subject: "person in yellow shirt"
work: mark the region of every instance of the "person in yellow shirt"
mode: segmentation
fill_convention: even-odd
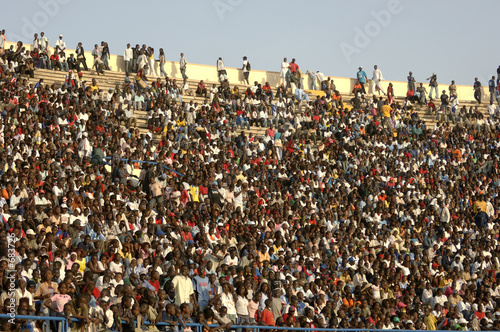
[[[186,125],[186,124],[183,118],[181,116],[177,121],[176,119],[176,123],[178,127],[185,127]]]
[[[425,311],[424,323],[425,323],[427,330],[435,330],[437,329],[436,322],[437,324],[437,320],[435,316],[431,313],[431,310],[428,306]]]
[[[189,191],[193,202],[199,202],[199,186],[197,185],[191,185]]]
[[[486,212],[487,210],[487,204],[485,200],[484,199],[484,195],[480,194],[477,200],[474,202],[473,207],[473,211],[476,212],[478,207],[480,208],[482,212]]]
[[[98,86],[95,78],[93,79],[92,80],[92,84],[90,85],[91,91],[91,92],[98,91],[99,91],[99,87]]]
[[[242,174],[241,170],[236,171],[238,172],[238,175],[236,176],[236,180],[242,180],[240,181],[245,182],[247,181],[247,177],[246,177]]]
[[[381,111],[382,115],[386,118],[390,118],[392,109],[388,103],[388,101],[386,100],[384,105],[381,107]]]

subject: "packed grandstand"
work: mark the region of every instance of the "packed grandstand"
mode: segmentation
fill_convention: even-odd
[[[428,82],[416,88],[409,75],[406,97],[396,98],[392,90],[378,91],[376,71],[371,82],[360,68],[351,95],[340,94],[331,80],[319,73],[303,73],[295,62],[282,61],[282,86],[232,83],[221,62],[217,66],[219,82],[191,81],[187,59],[180,58],[182,78],[168,77],[151,47],[127,47],[124,53],[127,75],[113,88],[98,87],[109,74],[109,51],[106,42],[92,49],[93,67],[87,66],[83,50],[68,55],[61,36],[54,48],[49,48],[42,34],[27,48],[20,42],[15,46],[2,48],[0,63],[1,106],[0,155],[1,219],[5,226],[0,233],[0,314],[66,317],[72,331],[190,331],[189,323],[201,323],[205,331],[242,330],[241,325],[313,328],[451,330],[499,330],[500,271],[498,162],[500,143],[497,106],[492,103],[485,113],[473,103],[460,104],[453,90],[427,99]],[[58,331],[60,322],[3,319],[0,331]],[[312,76],[317,96],[303,87],[302,76]],[[49,70],[65,73],[51,84],[45,83],[43,77],[52,77]],[[145,128],[137,128],[137,114],[146,114]],[[430,126],[421,117],[426,114],[440,121]],[[248,59],[241,71],[252,72]],[[492,93],[498,95],[495,81]]]

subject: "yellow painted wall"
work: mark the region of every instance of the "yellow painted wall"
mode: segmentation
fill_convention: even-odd
[[[199,64],[193,64],[188,62],[186,74],[190,79],[203,80],[206,82],[218,82],[216,66]],[[256,81],[262,84],[269,82],[271,86],[278,86],[280,83],[280,72],[264,71],[252,69],[249,76],[249,80],[252,85]],[[355,79],[351,78],[344,78],[325,75],[325,77],[331,77],[334,81],[336,88],[342,94],[347,94],[351,92],[355,83]],[[406,96],[407,88],[407,82],[396,81],[384,81],[380,83],[385,91],[390,82],[393,84],[394,92],[396,96]],[[244,84],[242,71],[238,68],[225,67],[230,83]],[[123,55],[111,55],[108,62],[111,70],[120,72],[124,72],[124,66]],[[457,85],[457,93],[460,100],[472,101],[474,92],[472,86]],[[165,70],[170,77],[182,79],[178,62],[167,61],[164,66]],[[93,64],[93,58],[90,51],[86,51],[87,64],[90,69]],[[483,100],[489,100],[485,97],[489,95],[487,82],[483,82]],[[440,95],[443,89],[448,92],[448,84],[439,84],[438,90]],[[309,88],[309,79],[308,75],[303,75],[305,88]],[[68,58],[70,53],[75,53],[74,49],[67,49],[66,54]],[[157,60],[155,71],[159,76],[159,63]],[[6,49],[12,45],[15,47],[15,43],[6,42]],[[429,93],[430,90],[427,82],[423,82]],[[370,87],[368,83],[365,87],[369,91]],[[26,44],[25,46],[30,49],[31,45]],[[189,62],[189,54],[186,57]],[[50,50],[52,53],[53,49],[51,46]],[[352,72],[357,72],[354,68]],[[416,82],[418,87],[420,82]],[[370,75],[368,70],[366,74]]]

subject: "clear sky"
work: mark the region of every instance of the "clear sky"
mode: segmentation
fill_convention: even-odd
[[[44,31],[52,47],[59,34],[63,34],[68,48],[75,48],[78,41],[82,41],[85,49],[89,52],[95,43],[107,41],[113,54],[122,54],[127,42],[151,45],[156,50],[164,48],[167,60],[178,61],[180,52],[184,52],[189,62],[215,65],[217,58],[221,55],[227,67],[242,67],[242,56],[247,55],[253,69],[278,71],[283,57],[294,58],[304,72],[308,70],[321,71],[326,75],[352,78],[361,64],[371,79],[374,64],[378,65],[386,80],[405,80],[411,69],[417,81],[423,81],[436,71],[439,83],[447,84],[453,79],[459,84],[471,85],[475,77],[479,77],[483,86],[495,74],[500,62],[495,55],[500,53],[500,44],[495,41],[494,23],[500,12],[500,0],[488,0],[471,2],[463,0],[375,0],[370,1],[332,0],[315,1],[283,0],[241,0],[123,1],[29,0],[5,2],[1,29],[6,29],[7,40],[31,43],[33,32]]]

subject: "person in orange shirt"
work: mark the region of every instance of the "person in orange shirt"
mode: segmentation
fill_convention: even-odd
[[[261,245],[260,250],[258,253],[259,257],[259,261],[262,262],[267,261],[265,260],[269,261],[270,259],[269,253],[266,251],[266,247]]]
[[[360,94],[363,90],[363,89],[360,83],[358,82],[360,81],[356,81],[356,83],[354,85],[352,92],[352,94],[357,94],[355,93],[360,92]]]
[[[13,193],[12,188],[12,186],[9,182],[6,187],[6,188],[3,189],[1,195],[5,200],[9,200]]]
[[[347,293],[343,299],[342,301],[345,306],[349,307],[349,308],[354,306],[355,305],[355,301],[352,297],[352,295],[351,293]]]
[[[275,324],[274,317],[272,312],[271,305],[272,300],[271,299],[267,299],[265,302],[265,308],[262,312],[260,324],[266,326],[275,326]]]

